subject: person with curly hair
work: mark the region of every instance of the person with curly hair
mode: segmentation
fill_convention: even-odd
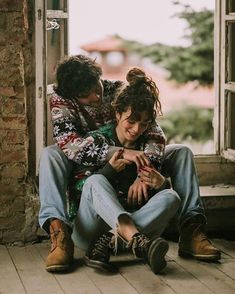
[[[152,271],[156,274],[162,271],[166,267],[165,255],[168,249],[168,243],[161,236],[169,221],[176,213],[180,204],[180,197],[170,186],[169,180],[161,176],[159,162],[152,161],[150,166],[143,166],[138,169],[135,163],[127,160],[123,157],[124,148],[143,151],[147,143],[144,133],[150,125],[156,121],[156,112],[154,106],[158,98],[158,90],[155,83],[141,69],[133,68],[128,72],[127,77],[128,84],[121,88],[112,104],[115,113],[116,121],[109,124],[87,134],[86,138],[92,138],[97,152],[105,142],[110,146],[118,146],[119,150],[115,152],[111,159],[98,169],[91,172],[90,167],[85,161],[78,168],[79,179],[77,185],[82,193],[81,200],[75,221],[74,239],[79,247],[86,249],[84,260],[87,265],[96,269],[110,272],[117,269],[109,262],[110,255],[118,243],[117,236],[121,238],[132,251],[135,256],[143,259],[149,264]],[[132,186],[138,178],[145,183],[144,193],[132,193]],[[87,171],[91,173],[87,177]],[[145,171],[150,173],[145,175]]]
[[[114,122],[115,118],[112,103],[124,85],[123,81],[101,80],[102,71],[100,66],[95,60],[83,55],[78,55],[67,58],[58,65],[56,73],[57,82],[50,100],[50,104],[53,127],[53,137],[56,144],[43,149],[40,160],[39,171],[39,190],[40,200],[39,225],[50,234],[51,242],[51,250],[46,260],[46,271],[61,271],[69,269],[73,260],[74,246],[71,236],[73,229],[73,222],[70,217],[67,207],[67,197],[68,185],[72,176],[72,172],[85,163],[91,167],[101,166],[110,160],[113,154],[121,148],[103,141],[97,148],[93,138],[85,135],[90,131],[96,130],[100,127]],[[123,159],[136,164],[137,168],[146,167],[142,172],[142,176],[150,174],[148,168],[153,161],[164,177],[170,177],[173,188],[181,198],[181,204],[178,210],[180,236],[179,251],[180,255],[188,254],[194,257],[206,260],[219,260],[220,252],[212,246],[210,242],[205,236],[203,230],[206,220],[200,197],[192,151],[183,145],[166,145],[165,135],[156,121],[146,127],[147,128],[141,136],[145,138],[145,147],[142,151],[123,147]],[[131,187],[129,193],[133,195],[146,195],[147,183],[138,177]],[[161,105],[157,94],[154,106],[157,114],[161,114]]]

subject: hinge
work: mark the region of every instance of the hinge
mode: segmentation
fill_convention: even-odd
[[[38,87],[38,98],[42,98],[42,87]]]
[[[42,10],[40,9],[38,9],[37,13],[38,11],[38,20],[41,20],[42,16]]]

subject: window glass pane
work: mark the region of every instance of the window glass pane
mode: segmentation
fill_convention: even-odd
[[[62,0],[47,0],[47,9],[50,10],[63,10],[64,8],[64,2],[66,1]]]
[[[228,15],[230,13],[235,13],[235,1],[233,0],[227,0],[227,11]]]
[[[226,82],[235,82],[235,49],[234,51],[235,45],[235,23],[230,22],[227,27],[227,31],[226,42],[227,40],[226,48],[228,48],[227,54],[227,58],[226,62],[227,62]]]
[[[228,96],[227,111],[228,130],[228,148],[235,149],[235,93],[231,92],[228,92]]]
[[[50,84],[54,82],[55,80],[55,67],[57,63],[60,59],[61,58],[60,54],[61,50],[61,45],[60,38],[61,30],[59,29],[54,29],[47,31],[47,84]],[[64,21],[60,19],[59,22],[60,23]]]

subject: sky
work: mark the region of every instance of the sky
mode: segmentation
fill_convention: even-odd
[[[186,40],[182,39],[186,25],[185,21],[172,16],[181,10],[179,6],[173,5],[173,0],[84,0],[69,0],[69,48],[70,54],[75,54],[79,53],[79,46],[88,43],[101,39],[108,35],[117,34],[124,38],[141,42],[147,44],[158,42],[170,45],[187,45]],[[215,0],[180,0],[179,3],[188,4],[196,10],[199,10],[203,8],[214,9]]]

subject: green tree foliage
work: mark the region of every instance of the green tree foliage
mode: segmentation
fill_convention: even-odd
[[[214,17],[213,11],[204,8],[202,11],[195,11],[190,6],[182,5],[177,2],[174,3],[181,6],[183,10],[174,16],[184,19],[187,23],[187,29],[184,38],[188,39],[190,45],[186,47],[176,46],[170,46],[159,43],[157,43],[147,46],[133,41],[125,42],[128,49],[139,53],[144,57],[148,57],[155,63],[159,64],[170,72],[169,79],[174,80],[181,84],[191,81],[197,81],[201,85],[212,85],[214,80],[213,73],[214,72],[213,67],[214,60],[213,59],[213,39]]]
[[[166,114],[162,120],[160,117],[159,122],[166,135],[168,142],[181,143],[184,141],[196,141],[205,142],[213,138],[213,129],[212,125],[213,111],[212,109],[206,109],[194,106],[186,106],[179,109],[174,110]]]

